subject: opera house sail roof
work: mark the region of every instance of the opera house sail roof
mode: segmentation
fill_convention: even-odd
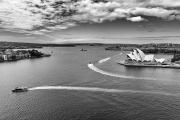
[[[131,51],[128,55],[127,53],[128,60],[138,61],[141,62],[146,62],[144,61],[149,62],[157,62],[161,63],[165,61],[165,59],[163,58],[159,59],[155,58],[153,54],[147,55],[142,51],[141,50],[136,48],[136,50],[135,48],[132,53]]]

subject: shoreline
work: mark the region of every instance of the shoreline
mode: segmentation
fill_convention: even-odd
[[[126,65],[125,61],[121,61],[116,63],[127,67],[145,67],[158,68],[169,68],[176,69],[180,69],[180,65],[176,64],[162,65],[147,65],[143,64],[145,65],[141,64],[129,64],[127,63]]]
[[[52,56],[49,54],[47,54],[41,57],[34,57],[21,59],[13,60],[1,61],[0,60],[0,64],[3,63],[9,63],[18,61],[22,60],[26,60],[30,59],[28,60],[41,58],[48,57]]]
[[[89,46],[100,47],[104,47],[105,50],[116,51],[130,51],[135,48],[137,48],[141,49],[144,53],[148,53],[159,54],[159,53],[168,54],[180,53],[180,44],[166,43],[156,43],[138,44],[114,44],[96,43],[74,43],[58,44],[54,44],[42,43],[44,44],[38,43],[32,43],[14,42],[10,42],[0,41],[0,50],[7,49],[30,49],[37,48],[35,49],[46,47],[75,47],[80,46],[84,47]]]
[[[10,49],[4,49],[6,50],[1,50],[0,53],[0,63],[9,62],[13,62],[26,59],[33,59],[45,57],[49,57],[52,55],[44,53],[43,53],[35,49],[29,50],[30,49],[24,50],[17,50],[17,51]]]

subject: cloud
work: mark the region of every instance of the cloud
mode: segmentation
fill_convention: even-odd
[[[105,21],[112,21],[118,19],[122,19],[131,21],[136,22],[147,21],[147,17],[154,17],[165,20],[180,20],[180,0],[2,0],[0,3],[0,28],[6,30],[26,33],[39,34],[52,31],[53,30],[66,29],[77,25],[83,23],[101,23]]]
[[[131,17],[126,19],[133,22],[138,22],[145,21],[147,20],[141,17],[142,16],[139,16],[135,17]]]
[[[150,0],[149,4],[153,6],[159,6],[167,8],[174,7],[180,7],[180,1],[178,0]]]

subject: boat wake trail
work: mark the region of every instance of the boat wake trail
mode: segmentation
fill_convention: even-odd
[[[131,79],[136,79],[149,80],[156,80],[156,79],[144,77],[138,77],[130,76],[122,75],[114,73],[109,73],[111,72],[104,71],[100,69],[95,66],[93,65],[95,64],[88,64],[89,69],[90,69],[101,74],[109,76],[122,78]]]
[[[103,59],[98,61],[99,64],[100,62],[100,64],[105,62],[111,59],[111,57],[107,57],[109,58],[105,58]]]
[[[163,92],[147,91],[130,90],[127,90],[113,89],[100,88],[96,87],[83,87],[67,86],[41,86],[39,87],[29,88],[29,90],[62,90],[77,91],[84,91],[93,92],[97,92],[112,93],[126,93],[141,94],[154,94],[158,95],[173,96],[179,96],[180,94],[176,93],[174,94]]]
[[[99,64],[103,63],[111,59],[111,58],[115,58],[114,57],[122,55],[124,53],[122,53],[109,57],[103,59],[98,61]]]

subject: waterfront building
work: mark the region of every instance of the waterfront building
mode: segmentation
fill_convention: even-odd
[[[37,50],[19,50],[15,51],[11,49],[7,49],[5,50],[1,50],[0,53],[0,62],[7,61],[14,61],[23,59],[34,58],[47,57],[51,55],[47,55],[42,53]]]
[[[8,56],[5,54],[1,55],[3,56],[3,60],[6,61],[8,60]]]
[[[162,63],[166,60],[163,58],[159,59],[155,58],[153,54],[147,55],[142,51],[139,49],[134,49],[133,51],[128,54],[127,55],[127,59],[131,61],[142,62],[155,62]]]

